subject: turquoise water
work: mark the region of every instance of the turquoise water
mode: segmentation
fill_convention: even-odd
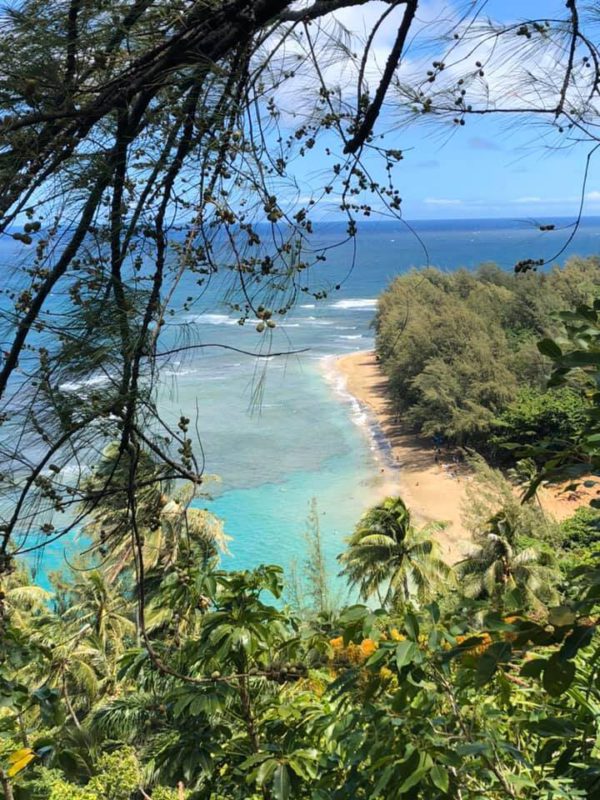
[[[563,245],[567,231],[559,230],[546,234],[515,220],[418,223],[419,234],[428,252],[411,232],[396,223],[372,223],[360,226],[355,257],[350,245],[329,251],[327,262],[319,265],[310,275],[311,287],[325,289],[329,295],[319,303],[305,294],[272,333],[258,335],[252,322],[240,328],[236,316],[222,300],[225,283],[213,283],[191,309],[183,310],[183,300],[194,292],[193,276],[183,282],[174,298],[175,311],[166,340],[233,346],[265,355],[272,350],[307,350],[299,354],[261,360],[218,348],[197,349],[174,357],[163,368],[159,403],[165,416],[175,424],[182,413],[193,419],[205,460],[205,473],[219,478],[206,484],[213,498],[199,498],[195,503],[221,516],[232,541],[223,566],[242,569],[267,562],[289,567],[294,561],[301,566],[305,551],[304,531],[311,497],[317,500],[328,568],[332,578],[338,571],[336,558],[358,518],[373,500],[379,482],[389,474],[389,466],[383,462],[370,421],[347,393],[332,367],[333,356],[369,348],[373,345],[372,320],[377,296],[394,277],[410,268],[432,264],[450,270],[494,260],[508,270],[521,258],[550,257]],[[600,253],[600,220],[586,220],[565,255]],[[60,566],[64,552],[77,548],[66,540],[48,548],[40,565],[44,571]],[[344,227],[332,224],[319,227],[314,239],[324,245],[339,240]]]
[[[178,402],[163,400],[163,409],[174,417],[193,400],[198,402],[198,424],[207,464],[207,472],[217,472],[217,480],[206,482],[214,500],[199,499],[195,504],[209,509],[224,521],[226,531],[233,539],[229,547],[231,554],[223,557],[223,567],[245,568],[264,563],[277,563],[287,568],[295,562],[300,572],[304,560],[305,542],[303,537],[311,499],[317,499],[324,554],[333,584],[338,571],[336,558],[359,516],[370,504],[389,468],[382,460],[366,415],[348,394],[328,357],[306,358],[269,363],[266,376],[266,389],[263,401],[256,407],[249,406],[253,378],[247,374],[248,367],[241,361],[224,372],[222,380],[208,381],[211,369],[223,369],[222,363],[198,366],[198,377],[187,374],[177,382]],[[207,389],[200,394],[197,387],[203,382]],[[227,397],[226,408],[223,403],[224,393]],[[363,346],[371,342],[366,337]]]
[[[209,473],[217,473],[221,482],[211,485],[215,500],[201,503],[224,520],[226,530],[233,538],[230,557],[224,558],[224,566],[245,568],[269,561],[288,567],[304,560],[305,542],[303,537],[310,498],[317,500],[329,572],[332,577],[338,573],[337,557],[360,514],[370,505],[380,488],[373,484],[389,475],[389,465],[382,463],[370,421],[347,393],[332,367],[333,356],[373,347],[372,321],[376,297],[396,275],[427,262],[422,245],[411,233],[394,224],[371,224],[360,229],[354,269],[347,275],[352,258],[350,247],[334,250],[326,265],[317,267],[315,276],[331,293],[323,302],[300,302],[276,330],[268,344],[273,350],[309,348],[305,354],[270,360],[266,365],[244,356],[206,350],[203,355],[172,366],[172,399],[162,404],[174,418],[197,403],[197,423]],[[523,256],[549,257],[564,242],[564,231],[549,238],[512,220],[452,223],[422,223],[419,232],[428,251],[429,262],[451,270],[492,260],[509,269]],[[240,328],[227,308],[214,302],[216,292],[187,317],[198,342],[221,342],[252,350],[266,343],[250,325]],[[600,251],[600,223],[590,220],[580,231],[568,253],[592,254]],[[340,231],[333,226],[320,234],[325,242],[334,238]],[[340,291],[332,289],[340,281]]]

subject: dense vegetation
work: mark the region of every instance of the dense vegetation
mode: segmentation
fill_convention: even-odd
[[[217,554],[225,542],[219,525],[207,513],[188,508],[185,496],[152,491],[140,495],[141,558],[133,569],[128,548],[110,547],[116,532],[128,523],[126,504],[108,496],[98,503],[86,533],[103,544],[102,563],[76,565],[68,577],[54,576],[52,595],[30,584],[26,571],[14,570],[3,583],[0,677],[0,783],[3,800],[233,800],[447,798],[461,800],[594,798],[600,790],[597,722],[600,705],[597,671],[598,515],[585,509],[560,527],[547,519],[534,499],[520,503],[505,476],[481,462],[470,508],[476,548],[451,571],[437,559],[430,529],[415,530],[405,503],[392,497],[367,512],[358,523],[340,562],[362,597],[380,602],[335,609],[326,591],[314,507],[311,513],[310,602],[301,608],[282,604],[282,572],[269,565],[250,572],[220,571]],[[597,382],[600,320],[594,309],[581,309],[570,335],[579,348],[574,368],[556,345],[554,381]],[[598,458],[597,414],[587,414],[577,446],[587,451],[587,470]],[[108,448],[92,482],[118,463],[118,448]],[[159,467],[147,454],[146,477]],[[561,569],[562,553],[571,553],[571,564]],[[565,469],[575,456],[564,450]]]
[[[105,446],[118,441],[120,454],[139,453],[130,463],[130,506],[135,517],[134,486],[147,449],[162,462],[162,474],[198,487],[203,481],[203,458],[194,433],[194,408],[183,409],[179,423],[165,418],[156,391],[161,370],[206,348],[232,347],[230,342],[204,340],[197,327],[184,320],[189,311],[205,303],[209,284],[250,334],[239,343],[245,355],[264,357],[289,350],[289,341],[276,322],[301,298],[318,300],[341,289],[328,270],[316,270],[341,243],[354,240],[362,217],[402,220],[402,192],[397,184],[404,157],[398,125],[436,122],[459,136],[468,133],[472,115],[495,114],[509,97],[519,97],[512,114],[545,123],[549,145],[595,141],[600,75],[600,54],[594,40],[599,9],[570,0],[554,19],[489,20],[486,0],[472,2],[464,15],[438,15],[418,0],[314,0],[47,0],[6,2],[0,14],[4,45],[0,51],[0,230],[9,266],[0,294],[0,411],[2,470],[0,474],[0,570],[15,550],[39,547],[83,524],[97,497],[81,503],[88,473]],[[343,218],[342,232],[326,243],[311,234],[323,213]],[[495,375],[482,375],[481,401],[473,414],[479,418],[504,376],[500,360]],[[122,471],[104,473],[99,493],[122,492]],[[424,398],[442,364],[432,363],[422,377]],[[533,316],[543,312],[544,299],[522,295]],[[523,252],[521,271],[540,265],[535,252]],[[78,507],[77,521],[60,513]],[[561,247],[571,233],[555,231]],[[60,387],[85,385],[86,391],[63,391]],[[405,58],[409,45],[419,57]]]
[[[259,798],[487,798],[565,798],[594,796],[599,764],[594,748],[598,693],[590,647],[595,627],[588,615],[595,599],[585,600],[585,579],[564,581],[532,548],[525,549],[500,513],[480,533],[481,551],[459,567],[457,583],[444,571],[443,583],[432,580],[440,565],[428,561],[422,535],[413,532],[402,501],[390,499],[364,516],[350,545],[347,562],[369,596],[373,588],[387,596],[381,610],[361,605],[299,616],[294,609],[274,603],[282,591],[282,572],[274,566],[243,573],[221,573],[206,528],[197,524],[176,559],[165,546],[158,548],[159,571],[149,570],[145,626],[152,639],[151,651],[139,639],[138,607],[127,572],[109,582],[106,567],[71,574],[67,582],[56,579],[52,597],[30,584],[24,572],[14,573],[5,585],[2,676],[1,759],[4,798],[46,800],[175,800],[180,797],[216,800]],[[390,566],[384,544],[376,541],[387,535],[406,549]],[[512,554],[498,552],[498,570],[486,542],[499,535]],[[159,525],[172,527],[175,501],[167,501]],[[414,579],[427,567],[427,583]]]
[[[500,501],[475,518],[477,550],[452,573],[437,561],[427,530],[415,530],[405,504],[393,497],[359,521],[341,566],[368,603],[335,610],[325,590],[317,537],[312,540],[310,608],[283,606],[281,570],[274,565],[236,574],[219,570],[218,551],[225,538],[217,521],[190,505],[205,470],[194,449],[190,408],[171,426],[155,400],[159,368],[177,353],[208,345],[176,332],[177,312],[193,307],[217,272],[241,324],[251,320],[260,357],[272,350],[275,311],[285,314],[300,295],[322,298],[329,289],[308,278],[308,266],[328,259],[328,249],[311,243],[316,202],[333,203],[347,218],[347,239],[355,237],[358,217],[380,212],[400,219],[402,201],[390,175],[404,158],[396,140],[382,139],[375,126],[388,99],[402,120],[443,119],[459,133],[473,114],[495,113],[507,89],[520,100],[513,113],[548,119],[550,135],[566,145],[576,139],[595,141],[600,55],[588,28],[598,17],[569,0],[560,19],[483,24],[484,2],[471,3],[461,19],[444,19],[430,38],[417,0],[380,5],[363,0],[320,0],[299,6],[292,0],[22,0],[3,9],[0,57],[0,232],[12,246],[1,302],[0,441],[0,797],[4,800],[320,800],[413,798],[471,800],[575,798],[599,793],[596,572],[594,568],[595,520],[578,517],[565,532],[546,524],[535,507],[535,485],[544,477],[599,469],[597,308],[578,310],[569,349],[547,340],[542,349],[555,361],[556,403],[543,394],[548,370],[534,343],[552,331],[552,312],[580,304],[595,294],[591,269],[579,265],[545,279],[525,275],[520,283],[494,269],[449,278],[432,271],[406,278],[412,292],[431,291],[433,302],[406,303],[388,331],[380,318],[381,354],[413,425],[460,440],[518,432],[535,465],[526,506]],[[92,546],[67,575],[54,576],[50,593],[33,584],[18,557],[83,526]],[[319,146],[325,166],[319,188],[300,202],[297,160]],[[332,13],[364,5],[375,10],[361,43],[349,34]],[[413,76],[397,72],[408,44],[425,57]],[[379,70],[379,31],[384,22],[394,33]],[[559,570],[551,555],[568,549],[575,571]],[[381,160],[383,182],[372,180],[366,155]],[[183,301],[178,291],[185,275],[193,288]],[[85,383],[90,391],[63,392],[61,386]],[[414,373],[395,368],[402,351]],[[563,439],[543,440],[558,422]],[[583,384],[589,406],[578,402]]]
[[[546,388],[551,363],[536,347],[541,338],[555,335],[561,330],[560,311],[586,303],[597,296],[600,277],[598,258],[583,259],[573,258],[561,269],[557,267],[546,273],[513,274],[487,263],[473,272],[462,270],[450,274],[437,269],[413,271],[396,279],[380,299],[376,319],[377,351],[390,383],[393,404],[405,423],[428,437],[439,433],[450,441],[482,447],[488,455],[505,442],[526,445],[552,436],[558,440],[573,440],[581,433],[587,401],[572,387]]]

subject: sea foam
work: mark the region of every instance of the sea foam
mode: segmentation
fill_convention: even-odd
[[[234,325],[238,324],[238,320],[225,314],[213,313],[203,313],[205,314],[190,315],[186,320],[199,324],[222,325]]]
[[[66,382],[62,383],[58,387],[60,391],[69,393],[70,392],[76,392],[96,386],[104,385],[110,382],[111,379],[105,375],[98,375],[79,381]]]
[[[332,308],[342,310],[371,310],[376,308],[377,300],[376,298],[351,298],[337,301],[329,306]]]

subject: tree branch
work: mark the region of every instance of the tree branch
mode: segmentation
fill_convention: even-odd
[[[363,119],[354,136],[346,145],[344,149],[344,153],[356,153],[362,146],[370,134],[378,117],[390,84],[401,58],[408,34],[417,10],[419,0],[406,0],[406,7],[393,48],[390,53],[380,82],[373,100],[367,109]]]

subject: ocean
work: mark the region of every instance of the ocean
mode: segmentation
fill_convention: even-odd
[[[182,302],[193,293],[193,275],[183,281],[174,298],[177,310],[166,339],[181,340],[180,324],[186,326],[185,338],[203,344],[224,345],[267,355],[273,351],[303,351],[296,354],[259,359],[215,346],[174,356],[163,369],[159,403],[165,416],[176,425],[180,413],[192,418],[205,462],[207,496],[197,498],[194,505],[207,508],[220,517],[231,540],[230,553],[222,558],[224,568],[243,569],[274,562],[289,570],[293,563],[301,573],[306,551],[304,535],[311,499],[316,499],[327,566],[332,583],[343,594],[343,583],[335,578],[339,570],[336,558],[357,521],[372,501],[383,464],[376,430],[365,412],[347,392],[333,366],[335,356],[373,347],[372,321],[378,295],[394,277],[410,269],[430,265],[451,271],[492,261],[509,270],[522,258],[550,258],[561,249],[568,234],[567,220],[555,220],[556,230],[542,233],[529,222],[514,220],[456,220],[414,223],[412,230],[396,222],[362,222],[355,242],[328,250],[328,260],[312,268],[311,285],[325,288],[328,297],[318,301],[304,294],[273,331],[258,334],[252,321],[241,327],[237,316],[222,300],[224,286],[215,281],[199,301],[184,311]],[[570,255],[600,254],[600,219],[586,219],[570,245],[557,260],[561,264]],[[332,244],[342,238],[345,225],[331,223],[318,225],[314,237],[318,244]],[[61,542],[47,551],[42,563],[43,570],[56,569],[73,543]]]
[[[373,347],[372,321],[378,294],[399,274],[428,264],[452,271],[462,266],[471,269],[488,260],[510,270],[520,258],[550,258],[565,243],[565,230],[542,233],[519,221],[505,220],[415,222],[417,235],[397,223],[364,223],[359,226],[355,257],[350,243],[330,252],[327,263],[314,268],[314,282],[328,287],[342,286],[322,301],[300,301],[276,328],[269,343],[272,350],[307,349],[298,355],[277,357],[263,363],[236,353],[207,349],[173,366],[161,404],[173,420],[197,406],[197,422],[208,473],[218,477],[206,486],[213,498],[196,501],[222,518],[231,540],[231,555],[223,558],[225,568],[247,568],[263,563],[278,563],[288,570],[293,562],[301,572],[306,548],[304,534],[311,499],[316,498],[325,555],[331,580],[342,591],[342,583],[334,581],[339,569],[336,559],[354,525],[372,501],[382,465],[378,434],[365,412],[347,392],[332,364],[337,355]],[[203,307],[195,307],[188,317],[198,339],[252,349],[262,340],[252,324],[239,328],[236,316],[215,302],[214,293]],[[600,220],[586,220],[559,263],[569,256],[600,253]],[[333,223],[317,229],[316,236],[327,242],[338,240],[344,228]],[[556,220],[559,229],[566,221]]]

